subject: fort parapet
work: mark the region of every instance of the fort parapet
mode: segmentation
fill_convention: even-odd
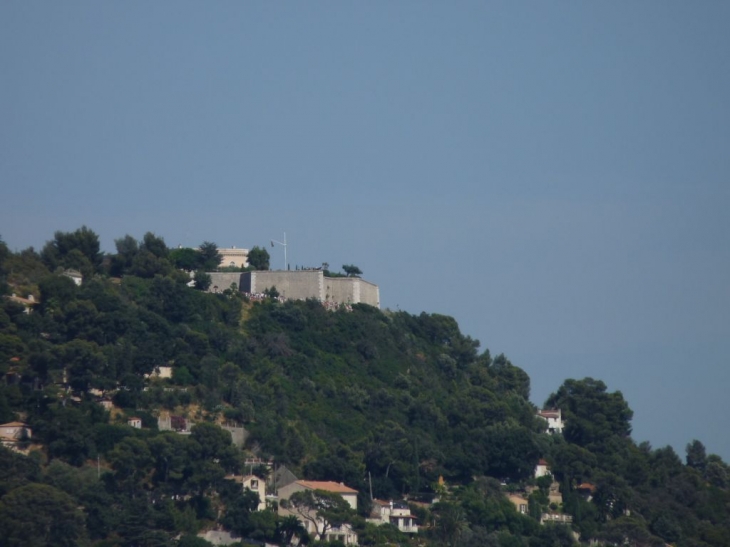
[[[311,298],[343,304],[365,303],[380,308],[379,287],[372,283],[357,277],[325,277],[322,270],[307,270],[285,271],[256,271],[239,273],[217,272],[208,272],[212,280],[209,292],[221,292],[235,283],[239,291],[254,294],[259,294],[274,287],[283,298],[301,300]]]

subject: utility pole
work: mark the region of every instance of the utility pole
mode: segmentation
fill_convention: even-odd
[[[287,269],[288,264],[287,257],[287,251],[286,232],[284,232],[284,240],[283,242],[276,240],[271,240],[271,247],[274,247],[276,243],[277,244],[282,245],[284,248],[284,268],[285,272],[288,268]]]

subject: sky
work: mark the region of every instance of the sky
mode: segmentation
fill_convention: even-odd
[[[13,250],[42,246],[57,230],[72,231],[85,224],[99,234],[103,249],[113,253],[115,238],[153,231],[171,246],[195,246],[204,241],[247,248],[287,238],[290,267],[355,264],[379,287],[383,308],[451,315],[493,355],[503,353],[532,377],[532,402],[539,405],[568,378],[594,377],[621,391],[634,411],[633,438],[658,448],[670,444],[683,457],[685,445],[695,438],[730,462],[730,283],[730,3],[723,1],[564,2],[410,1],[336,2],[38,1],[0,2],[0,236]],[[283,248],[270,249],[274,268],[284,267]]]

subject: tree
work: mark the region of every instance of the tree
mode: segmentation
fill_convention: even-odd
[[[363,272],[357,266],[353,265],[344,265],[342,266],[343,272],[344,270],[348,277],[356,277],[361,276]]]
[[[137,255],[139,251],[139,245],[136,239],[130,235],[126,235],[122,238],[116,239],[115,243],[117,254],[112,257],[110,273],[114,276],[119,276],[126,272],[131,266],[134,259]]]
[[[707,464],[707,458],[705,446],[699,440],[694,440],[686,445],[686,460],[687,466],[697,469],[701,472],[704,471]]]
[[[12,547],[74,546],[82,543],[85,535],[84,517],[71,496],[51,486],[40,484],[31,484],[14,489],[0,500],[0,534],[3,544]]]
[[[209,274],[202,270],[195,271],[194,281],[194,285],[196,289],[204,291],[208,289],[212,283],[212,279]]]
[[[91,264],[95,268],[100,265],[103,257],[100,251],[99,237],[94,232],[85,226],[84,226],[73,232],[65,232],[57,231],[54,235],[54,240],[47,242],[41,253],[41,257],[44,263],[52,270],[60,266],[67,267],[72,267],[65,263],[65,260],[72,250],[78,250]]]
[[[152,278],[156,275],[165,275],[169,272],[171,267],[169,262],[165,259],[157,256],[152,252],[144,248],[135,256],[130,269],[130,273],[136,276],[146,278]]]
[[[462,507],[456,504],[447,502],[443,502],[438,504],[434,511],[437,516],[436,533],[445,545],[452,547],[458,545],[462,534],[468,527],[466,516]]]
[[[10,252],[8,248],[6,243],[5,243],[0,236],[0,274],[4,271],[3,265],[5,260],[10,256]]]
[[[148,232],[144,234],[140,249],[145,250],[149,252],[158,258],[167,258],[169,251],[167,246],[165,243],[163,238],[156,236],[153,232]]]
[[[248,260],[249,266],[253,267],[256,270],[268,270],[270,267],[270,256],[268,252],[265,248],[261,248],[255,245],[248,253]]]
[[[633,414],[620,391],[608,394],[606,385],[603,381],[586,378],[582,380],[567,379],[556,393],[551,394],[544,405],[548,408],[561,408],[566,423],[564,434],[566,440],[584,446],[594,443],[604,443],[612,436],[628,438],[631,432],[630,422]]]
[[[267,288],[263,291],[263,294],[270,298],[275,299],[279,297],[280,295],[279,291],[277,290],[275,286],[271,286],[273,287]]]
[[[168,256],[168,260],[177,268],[187,271],[194,271],[202,266],[202,257],[199,251],[191,248],[181,248],[183,247],[171,250]]]
[[[51,275],[41,280],[39,284],[39,288],[41,299],[41,306],[44,311],[49,311],[53,312],[62,308],[76,297],[77,287],[69,277],[61,275]]]
[[[251,521],[251,516],[258,508],[259,498],[257,493],[247,489],[240,493],[240,485],[238,488],[239,492],[235,499],[227,502],[227,507],[221,522],[230,530],[242,536],[247,536],[254,530],[255,526]]]
[[[223,258],[218,249],[217,245],[212,242],[205,241],[200,245],[199,250],[202,262],[202,268],[207,271],[210,271],[218,269]]]
[[[280,535],[282,545],[291,545],[295,536],[301,539],[306,535],[306,530],[297,517],[293,515],[289,515],[279,520],[278,525],[278,532]]]
[[[347,501],[338,494],[321,490],[305,490],[293,494],[286,503],[287,507],[294,513],[312,524],[313,529],[320,541],[324,540],[327,532],[334,527],[339,527],[353,517],[355,513]]]

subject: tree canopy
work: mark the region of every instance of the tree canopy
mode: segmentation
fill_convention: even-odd
[[[269,270],[270,266],[270,256],[266,248],[255,246],[248,251],[248,264],[255,270]]]
[[[322,517],[333,526],[346,520],[356,529],[362,545],[449,545],[515,547],[571,545],[574,531],[585,541],[638,545],[723,546],[730,544],[730,467],[697,439],[688,444],[684,461],[671,447],[654,448],[631,438],[632,412],[621,393],[592,378],[566,380],[545,403],[562,411],[565,435],[549,435],[530,400],[529,375],[504,355],[493,355],[461,332],[455,318],[440,314],[381,310],[362,304],[332,311],[316,301],[254,300],[232,289],[211,295],[189,286],[191,270],[198,288],[204,288],[203,254],[197,249],[168,249],[162,238],[148,231],[141,241],[127,235],[115,241],[116,253],[99,260],[98,239],[87,227],[70,233],[58,232],[39,255],[32,248],[13,253],[0,241],[0,292],[35,296],[31,310],[5,296],[0,303],[0,423],[22,420],[32,434],[16,440],[24,455],[0,448],[0,544],[195,545],[198,531],[219,527],[254,540],[284,545],[297,537],[308,540],[300,521],[258,509],[258,497],[229,477],[270,470],[243,465],[246,459],[283,465],[300,478],[342,482],[360,492],[357,516],[339,500],[318,492],[292,497],[297,508]],[[371,509],[370,492],[375,499],[421,501],[409,508],[425,527],[414,540],[394,528],[364,522]],[[74,263],[91,272],[79,287],[62,272]],[[506,496],[517,491],[527,499],[528,512],[522,515]],[[571,517],[568,525],[540,525],[543,514]],[[552,478],[533,478],[538,460],[547,460]],[[127,424],[131,417],[141,420],[141,430]]]
[[[342,268],[348,277],[355,277],[359,276],[363,273],[361,269],[354,265],[343,265]]]

